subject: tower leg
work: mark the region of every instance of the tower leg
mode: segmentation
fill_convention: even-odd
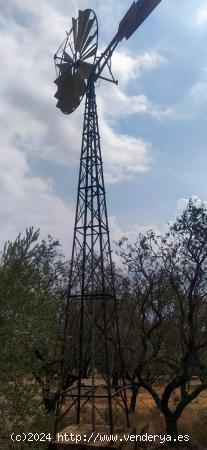
[[[95,429],[97,415],[101,416],[99,400],[103,398],[107,400],[107,421],[110,427],[110,433],[113,434],[113,402],[116,396],[112,384],[112,374],[114,362],[113,351],[117,352],[115,360],[118,361],[119,381],[117,400],[117,405],[121,402],[126,414],[128,425],[128,414],[119,331],[116,298],[115,294],[114,279],[109,232],[102,161],[95,91],[93,80],[89,80],[86,99],[83,129],[79,176],[77,201],[68,293],[64,337],[64,357],[63,370],[64,378],[67,374],[69,355],[68,334],[71,334],[72,318],[75,314],[79,324],[78,333],[78,361],[75,368],[77,375],[77,386],[71,397],[76,407],[76,423],[81,424],[81,413],[83,405],[90,403],[92,410],[91,414],[92,430]],[[90,371],[91,377],[91,385],[83,386],[83,379],[88,376]],[[104,391],[105,395],[100,394],[100,390]],[[86,365],[88,373],[86,375]]]

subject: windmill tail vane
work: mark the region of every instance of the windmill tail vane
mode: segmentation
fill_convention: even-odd
[[[161,1],[162,0],[148,0],[150,1],[142,0],[138,0],[138,1],[133,3],[122,20],[119,25],[118,34],[120,41],[124,37],[128,40],[131,36],[136,30],[146,19],[151,13],[158,5]]]
[[[90,422],[91,430],[95,429],[98,423],[106,422],[109,426],[110,434],[114,433],[114,407],[124,411],[128,428],[129,420],[127,397],[127,387],[120,333],[118,302],[115,291],[115,279],[112,260],[104,180],[95,89],[95,83],[99,78],[108,79],[102,75],[105,65],[109,68],[110,77],[108,81],[116,82],[111,71],[110,61],[117,44],[124,38],[128,39],[162,0],[139,0],[133,3],[119,24],[117,33],[101,55],[97,57],[98,39],[98,20],[92,9],[80,10],[77,19],[72,18],[72,27],[54,57],[57,76],[55,82],[57,89],[55,96],[57,100],[57,107],[65,114],[69,115],[79,106],[84,96],[86,96],[83,126],[79,176],[74,231],[63,337],[62,354],[62,379],[58,398],[55,433],[60,426],[61,419],[74,409],[76,425],[82,424],[84,407],[90,411]],[[101,402],[105,401],[107,414],[103,414]],[[75,355],[71,356],[71,342],[74,342]],[[63,406],[66,398],[68,403],[67,409]],[[68,380],[76,380],[75,384]]]

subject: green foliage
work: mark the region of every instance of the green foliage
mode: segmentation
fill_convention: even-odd
[[[196,205],[191,199],[186,208],[169,228],[168,232],[162,235],[156,235],[152,230],[144,234],[139,234],[135,243],[131,243],[124,237],[118,244],[118,252],[122,259],[123,264],[128,270],[130,286],[125,316],[122,321],[126,330],[124,342],[125,354],[125,363],[128,370],[127,379],[136,381],[148,391],[165,417],[167,427],[176,435],[176,422],[188,404],[192,402],[203,390],[207,389],[207,330],[206,326],[207,310],[207,209],[204,204]],[[169,403],[175,389],[180,389],[180,395],[176,408]],[[165,384],[162,394],[157,390],[156,381],[160,379],[165,379]],[[198,382],[193,384],[195,377]]]
[[[7,390],[7,401],[10,406],[9,410],[4,415],[4,419],[8,420],[8,413],[9,411],[10,425],[10,431],[16,434],[24,432],[26,434],[30,433],[37,434],[46,433],[44,434],[52,433],[54,419],[53,415],[46,412],[43,406],[41,396],[37,394],[39,390],[38,384],[29,384],[25,383],[14,385],[12,391]],[[37,442],[15,443],[15,449],[19,450],[28,448],[42,450],[47,448],[48,442],[40,442],[38,439]],[[13,449],[12,444],[9,448]]]
[[[44,396],[54,397],[57,387],[57,380],[58,374],[48,374],[46,363],[60,357],[61,332],[60,319],[62,304],[60,297],[64,291],[65,280],[62,268],[62,255],[59,249],[59,243],[48,236],[47,240],[39,241],[39,230],[35,231],[31,227],[23,238],[20,234],[14,242],[9,242],[5,245],[0,262],[0,318],[2,325],[0,333],[1,359],[1,385],[0,400],[2,405],[2,423],[5,429],[22,432],[26,430],[35,431],[40,426],[41,431],[44,432],[44,426],[51,423],[51,418],[45,411]],[[42,360],[36,356],[38,351],[42,356]]]
[[[207,208],[203,205],[196,207],[191,200],[185,211],[169,228],[168,232],[161,236],[149,231],[144,235],[140,234],[134,244],[123,238],[118,245],[118,252],[128,272],[116,278],[121,336],[126,375],[129,381],[145,388],[153,397],[159,410],[164,414],[168,411],[177,420],[184,409],[201,391],[207,388],[207,330],[206,326],[207,270]],[[64,298],[67,282],[67,266],[62,264],[63,258],[59,248],[59,243],[49,236],[46,240],[40,241],[39,230],[35,231],[31,227],[24,236],[19,235],[16,240],[5,245],[0,262],[0,311],[1,381],[0,404],[2,424],[5,429],[17,432],[28,431],[45,432],[51,429],[53,415],[46,412],[54,402],[59,380],[64,310]],[[72,309],[69,320],[70,330],[66,347],[67,351],[66,375],[77,373],[78,350],[77,343],[79,307]],[[200,442],[205,444],[206,410],[201,412],[192,427],[192,435]],[[170,403],[173,393],[177,388],[181,392],[175,412]],[[156,386],[158,380],[165,380],[166,384],[162,397]],[[85,363],[85,377],[90,367],[90,353],[86,352]],[[115,408],[113,414],[114,425],[119,420],[120,410]],[[97,342],[97,349],[102,360],[102,347]],[[34,444],[34,448],[41,450],[40,444]],[[89,324],[85,323],[85,330],[87,334]],[[114,358],[116,370],[120,369]],[[108,411],[105,416],[108,422]],[[193,384],[195,377],[197,382]]]

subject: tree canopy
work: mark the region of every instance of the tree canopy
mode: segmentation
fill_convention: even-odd
[[[165,418],[167,432],[173,436],[177,436],[177,422],[187,405],[193,401],[207,386],[207,207],[203,204],[197,206],[190,200],[186,208],[169,227],[167,232],[158,235],[151,231],[138,235],[134,243],[123,237],[117,245],[117,251],[124,270],[115,269],[115,276],[122,349],[125,374],[132,388],[131,411],[135,408],[140,387],[145,388],[153,398],[158,408]],[[59,383],[63,382],[62,387],[72,383],[77,376],[78,358],[77,341],[78,307],[69,310],[70,336],[66,336],[66,357],[64,379],[59,378],[63,355],[63,341],[69,265],[62,254],[59,242],[50,236],[41,241],[39,230],[30,229],[26,230],[25,236],[20,235],[12,242],[6,242],[2,252],[0,262],[0,307],[1,383],[0,406],[3,418],[2,423],[3,428],[16,431],[28,428],[43,431],[50,429],[54,414]],[[90,372],[90,351],[87,351],[83,378]],[[179,401],[172,410],[170,401],[175,390],[179,390]],[[157,391],[157,383],[162,380],[163,392]],[[119,376],[118,366],[112,375],[114,379]],[[100,359],[102,350],[99,342],[97,342]]]

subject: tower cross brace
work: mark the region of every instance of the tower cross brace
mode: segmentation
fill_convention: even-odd
[[[98,120],[94,80],[90,78],[86,95],[78,187],[75,222],[67,301],[64,342],[67,342],[67,336],[70,332],[70,316],[74,309],[78,312],[79,321],[78,326],[78,367],[77,386],[74,392],[70,391],[65,395],[71,399],[76,408],[76,423],[80,425],[82,409],[86,402],[90,402],[92,430],[96,429],[96,416],[102,416],[98,403],[101,397],[107,402],[107,412],[105,421],[109,424],[111,434],[113,434],[113,404],[119,405],[125,412],[127,425],[129,425],[128,412],[119,330],[117,308],[117,301],[115,293],[114,270],[112,261],[104,181]],[[86,388],[81,384],[84,377],[84,362],[88,357],[90,361],[90,367],[91,385]],[[64,348],[64,359],[67,369],[67,348]],[[115,373],[119,374],[115,386],[112,381]],[[103,383],[97,382],[98,373]],[[64,362],[63,365],[63,377],[65,376],[64,371]]]
[[[159,4],[162,0],[135,0],[119,24],[117,33],[101,55],[97,58],[98,36],[98,23],[94,11],[90,9],[80,10],[77,19],[72,18],[72,27],[70,31],[54,56],[57,75],[55,82],[57,89],[55,96],[58,101],[56,106],[65,114],[71,114],[79,105],[85,93],[86,99],[83,130],[78,189],[72,254],[62,350],[63,355],[61,368],[62,382],[62,387],[66,386],[67,371],[70,365],[70,349],[69,340],[73,329],[73,343],[78,344],[75,361],[72,365],[72,372],[70,378],[77,380],[77,385],[71,387],[69,391],[60,393],[57,405],[57,415],[56,426],[62,416],[66,415],[70,408],[75,407],[77,425],[80,424],[84,405],[90,404],[92,412],[91,426],[95,430],[97,413],[103,418],[98,400],[106,398],[108,405],[107,416],[111,434],[113,433],[113,404],[115,399],[117,405],[124,408],[128,425],[128,415],[124,366],[121,349],[118,321],[117,308],[107,213],[98,121],[95,92],[95,81],[102,79],[116,83],[111,70],[111,58],[117,46],[124,38],[129,39],[133,34]],[[71,399],[71,404],[61,416],[61,399],[67,397]],[[85,367],[91,368],[87,375],[91,374],[91,385],[84,385],[83,381],[86,377]],[[104,68],[108,68],[111,78],[106,78],[103,74]],[[97,372],[101,374],[104,385],[100,386],[97,377]]]

